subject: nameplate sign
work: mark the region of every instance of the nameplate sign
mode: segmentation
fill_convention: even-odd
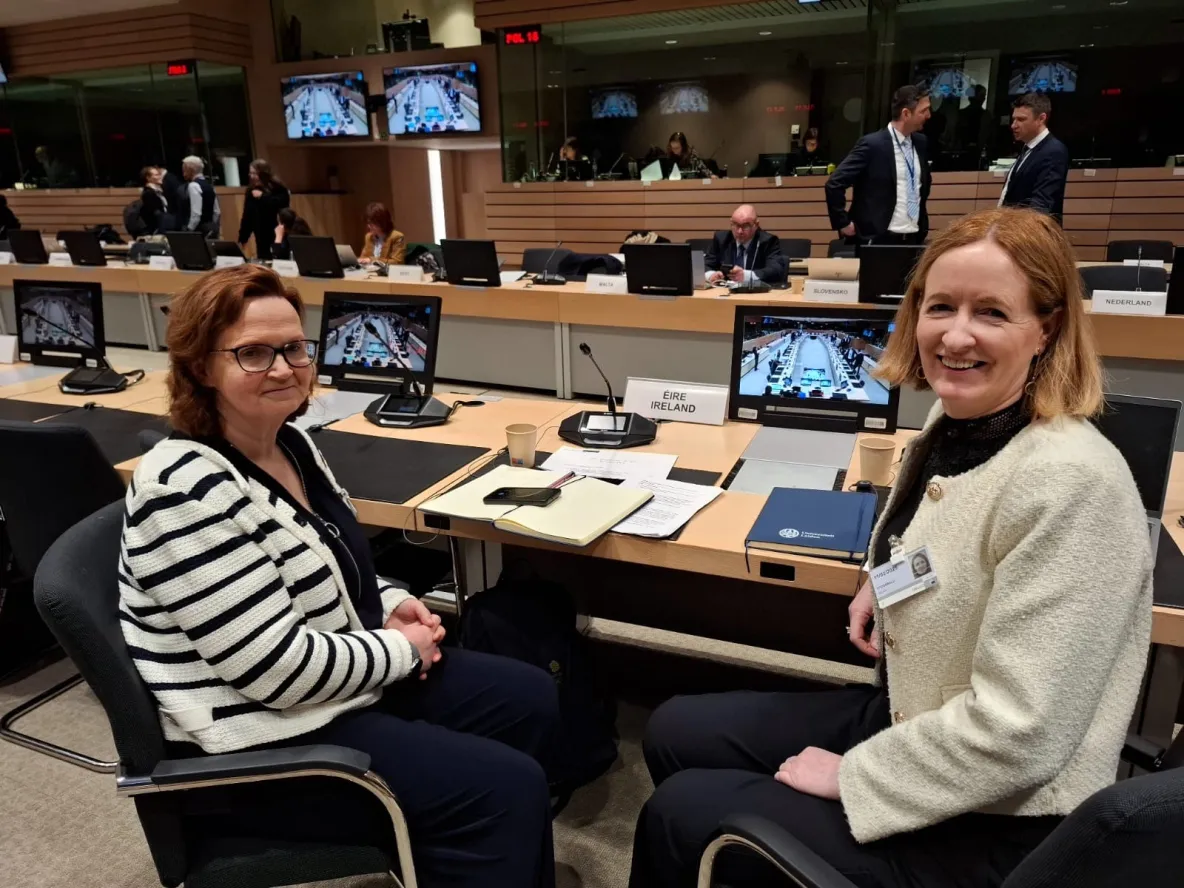
[[[845,303],[858,303],[859,291],[859,285],[857,281],[838,281],[806,279],[803,290],[803,298],[807,301]]]
[[[1166,315],[1167,299],[1167,291],[1122,291],[1094,290],[1092,297],[1092,312],[1100,313],[1153,316],[1162,316]]]
[[[239,256],[219,256],[215,258],[215,269],[221,269],[235,267],[245,264],[244,258]]]
[[[155,255],[149,257],[149,268],[155,270],[163,270],[165,271],[174,270],[176,266],[174,258],[170,256],[163,256]]]
[[[14,254],[10,252],[0,251],[0,265],[15,264],[15,258]]]
[[[0,335],[0,363],[4,363],[11,364],[16,362],[17,358],[18,340],[16,335]]]
[[[53,252],[48,254],[48,265],[56,267],[73,267],[73,262],[68,252]]]
[[[722,425],[727,415],[728,386],[630,377],[627,383],[624,406],[624,410],[655,419],[703,424]]]
[[[390,280],[409,283],[422,283],[424,278],[423,270],[419,265],[389,265],[387,271],[387,275]]]
[[[279,275],[285,277],[300,277],[300,272],[297,263],[293,260],[286,260],[276,259],[272,261],[272,269]]]
[[[620,294],[628,294],[628,281],[626,275],[587,274],[585,285],[585,292],[592,292]]]
[[[1153,267],[1162,268],[1166,265],[1164,260],[1141,259],[1127,259],[1123,261],[1124,266],[1136,267],[1140,266],[1145,267]]]

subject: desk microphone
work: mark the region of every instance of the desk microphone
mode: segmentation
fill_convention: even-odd
[[[562,245],[562,239],[556,243],[545,264],[541,276],[536,274],[533,281],[534,284],[549,285],[562,285],[566,284],[566,280],[564,276],[549,272],[549,266],[557,251]]]
[[[1143,246],[1140,243],[1137,248],[1136,284],[1135,291],[1137,292],[1141,291],[1141,285],[1140,285],[1142,261]]]
[[[590,359],[605,383],[608,394],[607,400],[608,410],[611,415],[616,416],[617,412],[615,398],[609,381],[607,377],[603,372],[593,355],[590,346],[584,342],[580,342],[579,347],[580,351]]]

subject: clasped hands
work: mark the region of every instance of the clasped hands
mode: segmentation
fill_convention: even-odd
[[[440,617],[431,613],[425,605],[417,598],[408,598],[392,611],[384,624],[384,629],[400,631],[416,649],[420,656],[422,664],[420,675],[421,680],[426,679],[429,669],[441,660],[442,654],[438,647],[445,635],[446,630],[442,627]]]
[[[744,282],[745,270],[738,266],[733,266],[726,277],[733,282],[740,283]],[[725,276],[721,271],[711,271],[708,276],[710,282],[714,283],[724,280]]]
[[[839,771],[843,756],[815,747],[808,747],[796,756],[791,756],[781,765],[775,776],[776,780],[802,793],[833,800],[839,800]],[[849,619],[848,636],[853,645],[863,653],[876,658],[880,657],[879,642],[879,631],[874,625],[874,593],[869,583],[865,583],[849,607]]]

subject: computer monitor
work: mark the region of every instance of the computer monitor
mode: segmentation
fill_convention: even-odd
[[[501,285],[500,274],[500,265],[496,252],[495,242],[491,240],[457,239],[445,239],[440,242],[444,261],[444,266],[448,282],[455,285],[464,285],[490,287],[497,287]]]
[[[765,425],[847,432],[869,431],[892,432],[896,430],[899,392],[871,376],[894,328],[894,312],[887,308],[863,308],[856,310],[811,307],[779,308],[756,305],[737,305],[735,317],[729,411],[730,419],[756,421]]]
[[[328,278],[344,278],[344,270],[340,261],[335,243],[331,236],[316,236],[290,235],[288,239],[293,259],[296,263],[301,276]]]
[[[92,231],[62,231],[60,235],[75,266],[106,267],[107,263],[97,232]]]
[[[1184,246],[1175,246],[1172,267],[1172,274],[1169,281],[1166,300],[1166,313],[1172,315],[1184,315]]]
[[[1162,517],[1168,489],[1168,482],[1180,420],[1181,402],[1174,400],[1107,394],[1104,411],[1094,421],[1097,427],[1127,460],[1146,510]]]
[[[178,269],[188,271],[206,271],[215,268],[215,258],[209,242],[201,232],[170,232],[165,235],[168,243],[170,252]]]
[[[758,162],[749,173],[749,177],[773,177],[777,175],[790,176],[794,168],[794,155],[787,153],[761,153],[758,157]]]
[[[318,382],[346,391],[372,392],[382,396],[366,412],[367,418],[379,425],[409,427],[438,424],[447,419],[448,408],[431,397],[435,374],[441,298],[432,296],[373,296],[339,292],[325,292],[318,363]]]
[[[7,235],[15,261],[21,264],[48,264],[48,255],[40,231],[35,229],[8,230]]]
[[[18,331],[18,351],[22,360],[57,366],[75,366],[81,363],[99,362],[105,358],[105,343],[103,322],[102,285],[96,282],[57,282],[26,280],[15,280],[13,284]]]
[[[856,252],[860,261],[859,282],[859,302],[899,304],[905,293],[909,279],[924,249],[924,245],[861,245]]]
[[[693,295],[694,286],[691,251],[691,246],[687,244],[625,244],[622,248],[625,262],[628,292],[639,295],[672,297]]]
[[[245,259],[245,255],[237,242],[224,240],[208,241],[213,254],[216,258],[221,257]]]

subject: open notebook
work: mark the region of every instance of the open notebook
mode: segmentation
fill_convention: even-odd
[[[485,505],[482,498],[500,487],[545,487],[564,476],[560,473],[506,466],[499,466],[490,472],[423,504],[420,508],[423,512],[456,518],[491,522],[498,529],[527,536],[580,547],[590,544],[651,499],[653,495],[650,491],[620,487],[594,478],[583,478],[565,484],[558,499],[546,506]]]

